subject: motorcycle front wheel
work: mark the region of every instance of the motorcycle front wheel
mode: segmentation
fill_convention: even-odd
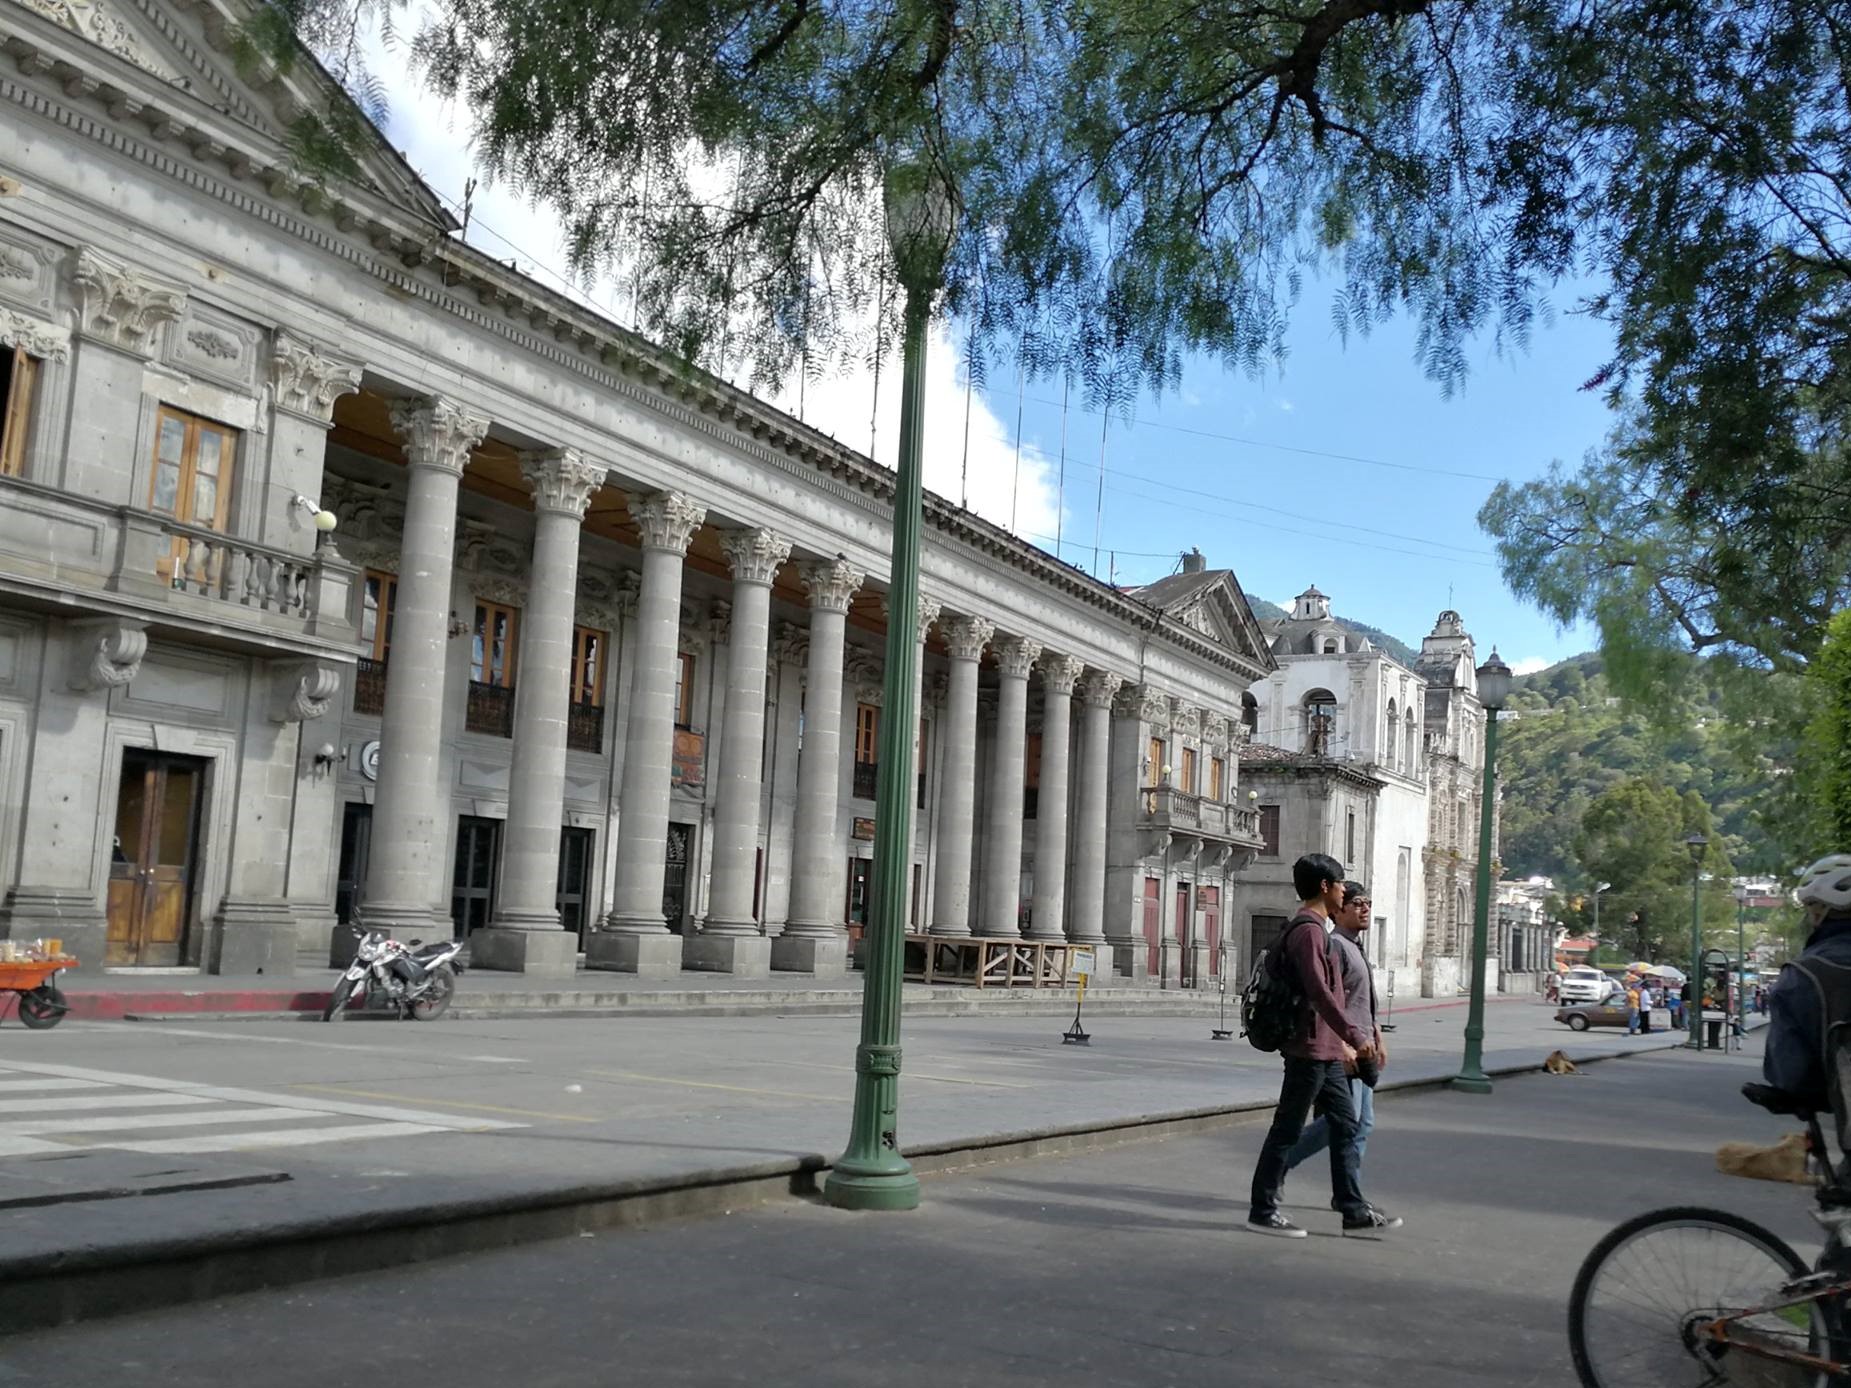
[[[432,974],[428,990],[409,1005],[409,1014],[412,1019],[420,1021],[434,1020],[448,1009],[456,988],[456,975],[449,964],[440,965]]]
[[[346,1007],[353,990],[353,980],[344,976],[337,983],[323,1014],[324,1023],[335,1019]]]

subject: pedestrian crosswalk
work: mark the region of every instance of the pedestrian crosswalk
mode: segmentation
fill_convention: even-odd
[[[403,1107],[273,1093],[151,1076],[0,1059],[0,1157],[38,1155],[96,1148],[158,1154],[267,1151],[316,1144],[517,1128],[524,1124]]]

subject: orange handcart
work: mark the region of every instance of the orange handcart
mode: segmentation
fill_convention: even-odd
[[[68,958],[0,962],[0,992],[16,994],[19,1020],[30,1029],[45,1029],[57,1025],[69,1009],[66,997],[51,981],[56,972],[77,966],[78,960]]]

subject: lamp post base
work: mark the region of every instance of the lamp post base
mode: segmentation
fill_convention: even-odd
[[[865,1164],[840,1160],[825,1180],[823,1193],[826,1203],[838,1209],[869,1211],[902,1211],[916,1209],[920,1202],[920,1182],[904,1159],[895,1154],[890,1163]]]
[[[1489,1076],[1479,1073],[1462,1073],[1451,1078],[1448,1082],[1450,1088],[1463,1092],[1478,1094],[1489,1094],[1493,1092],[1493,1083]]]

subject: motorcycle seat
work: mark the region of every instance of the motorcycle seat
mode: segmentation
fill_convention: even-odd
[[[451,948],[452,942],[443,942],[439,941],[423,945],[412,951],[412,957],[421,959],[433,957]]]

